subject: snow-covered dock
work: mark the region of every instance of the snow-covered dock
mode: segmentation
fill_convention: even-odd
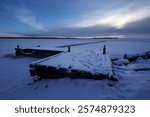
[[[82,51],[77,51],[65,52],[49,57],[42,59],[31,64],[30,65],[30,72],[31,76],[36,76],[36,75],[42,78],[61,78],[65,77],[76,78],[80,78],[99,79],[112,79],[113,77],[113,73],[112,68],[111,61],[108,55],[106,54],[101,54],[103,53],[99,50],[84,50]]]
[[[21,55],[26,56],[28,56],[42,58],[48,57],[62,52],[68,51],[67,48],[63,48],[53,47],[39,47],[41,46],[34,47],[30,47],[22,48],[24,47],[20,48],[18,45],[16,49],[15,47],[16,52],[16,56],[23,56]]]

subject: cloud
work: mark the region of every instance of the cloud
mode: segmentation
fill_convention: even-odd
[[[66,6],[66,2],[64,7],[58,5],[60,9],[53,6],[51,10],[47,2],[48,8],[47,7],[46,12],[49,7],[51,13],[44,12],[46,17],[42,17],[43,23],[39,22],[38,16],[34,14],[34,12],[30,9],[30,5],[27,7],[23,5],[17,6],[19,5],[6,5],[5,8],[15,16],[18,20],[24,24],[28,25],[40,31],[30,32],[31,34],[30,35],[54,35],[59,36],[57,35],[64,36],[90,36],[107,34],[126,33],[150,33],[150,24],[150,12],[149,14],[150,8],[150,2],[146,0],[132,0],[134,1],[128,0],[93,0],[92,3],[87,1],[90,1],[88,0],[83,0],[81,3],[75,4],[76,2],[73,4],[68,3]],[[34,8],[31,4],[32,8],[36,11],[36,14],[40,14],[41,15],[44,13],[39,10],[40,9]],[[61,8],[62,12],[62,14],[58,17],[57,13]],[[43,7],[40,3],[41,7],[41,8],[45,9],[45,7]],[[70,14],[72,11],[74,13]],[[76,12],[79,14],[74,14]],[[78,8],[77,12],[76,8]],[[67,10],[65,8],[67,7]],[[69,9],[68,7],[69,4]],[[70,11],[68,12],[65,11]]]
[[[94,27],[75,28],[70,28],[72,27],[68,28],[60,28],[53,30],[50,31],[45,33],[45,35],[48,35],[55,36],[53,35],[58,36],[98,36],[102,34],[102,35],[108,33],[113,33],[111,32],[115,31],[115,29],[111,27],[103,26],[92,26]]]
[[[24,6],[20,6],[10,5],[5,5],[5,7],[7,10],[15,15],[15,17],[17,17],[19,21],[30,26],[31,26],[36,29],[42,31],[46,31],[46,29],[43,25],[43,24],[39,22],[30,9]]]
[[[129,23],[123,28],[116,31],[121,32],[127,33],[142,34],[150,34],[150,18],[145,18],[147,19],[140,20],[135,22]]]
[[[87,27],[76,27],[75,29],[75,27],[56,29],[58,30],[50,31],[46,34],[48,35],[67,36],[91,36],[108,35],[119,35],[123,34],[121,35],[136,34],[134,35],[138,34],[139,35],[150,34],[150,18],[144,18],[146,19],[139,20],[132,22],[131,22],[127,24],[122,28],[120,29],[121,28],[116,28],[112,26],[106,25],[98,25]]]
[[[88,14],[82,18],[78,21],[73,23],[72,27],[81,27],[79,28],[93,27],[99,25],[105,25],[119,29],[120,29],[124,27],[129,23],[130,23],[145,19],[150,17],[150,12],[149,14],[150,8],[150,6],[145,4],[140,6],[139,4],[134,4],[126,6],[125,6],[122,8],[116,6],[116,8],[112,8],[108,10],[108,6],[107,9],[103,9],[96,11],[95,11],[92,13]]]

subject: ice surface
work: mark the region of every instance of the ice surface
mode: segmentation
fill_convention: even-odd
[[[115,72],[120,80],[114,83],[107,80],[103,80],[99,81],[95,80],[79,80],[81,79],[74,80],[67,78],[60,79],[46,80],[36,81],[30,76],[29,71],[29,64],[33,62],[39,60],[35,58],[19,57],[19,58],[11,56],[7,57],[6,58],[6,54],[10,54],[15,52],[14,49],[18,44],[22,47],[31,47],[39,45],[42,47],[46,46],[47,47],[51,47],[63,45],[70,44],[78,43],[92,42],[93,40],[52,40],[23,40],[25,39],[19,40],[20,39],[13,40],[9,39],[7,40],[0,40],[0,99],[150,99],[150,85],[149,87],[150,79],[150,71],[138,71],[138,72],[133,69],[143,67],[149,67],[149,61],[145,60],[137,60],[137,62],[124,66],[116,66]],[[104,45],[106,45],[107,51],[112,56],[118,56],[126,54],[135,54],[143,52],[150,51],[150,40],[144,41],[133,40],[127,39],[129,40],[116,40],[112,41],[110,40],[100,43],[96,43],[87,45],[83,45],[71,47],[72,52],[90,49],[102,49]],[[111,88],[109,84],[113,85]]]

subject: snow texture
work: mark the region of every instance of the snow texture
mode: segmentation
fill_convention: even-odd
[[[71,70],[75,70],[84,71],[88,72],[94,75],[95,74],[106,74],[110,76],[113,75],[112,71],[111,62],[109,56],[105,54],[101,54],[103,53],[99,50],[92,50],[88,49],[90,50],[86,50],[78,52],[68,52],[57,55],[59,56],[53,57],[49,57],[49,59],[39,63],[38,61],[38,65],[47,66],[47,67],[50,66],[60,69],[58,68],[64,68],[71,72]]]
[[[125,65],[129,64],[129,60],[127,59],[120,59],[116,61],[114,61],[115,66],[116,65],[122,66],[120,65]]]

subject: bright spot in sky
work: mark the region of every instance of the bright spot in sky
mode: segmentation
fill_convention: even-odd
[[[150,9],[149,5],[148,7],[137,8],[133,10],[134,9],[126,9],[118,11],[116,10],[108,12],[105,11],[105,15],[98,15],[101,13],[93,14],[95,15],[90,14],[90,16],[84,18],[79,21],[72,26],[75,27],[79,27],[83,28],[96,26],[101,25],[109,26],[114,27],[118,29],[120,29],[126,26],[127,24],[137,21],[150,17],[150,12],[149,14]]]

